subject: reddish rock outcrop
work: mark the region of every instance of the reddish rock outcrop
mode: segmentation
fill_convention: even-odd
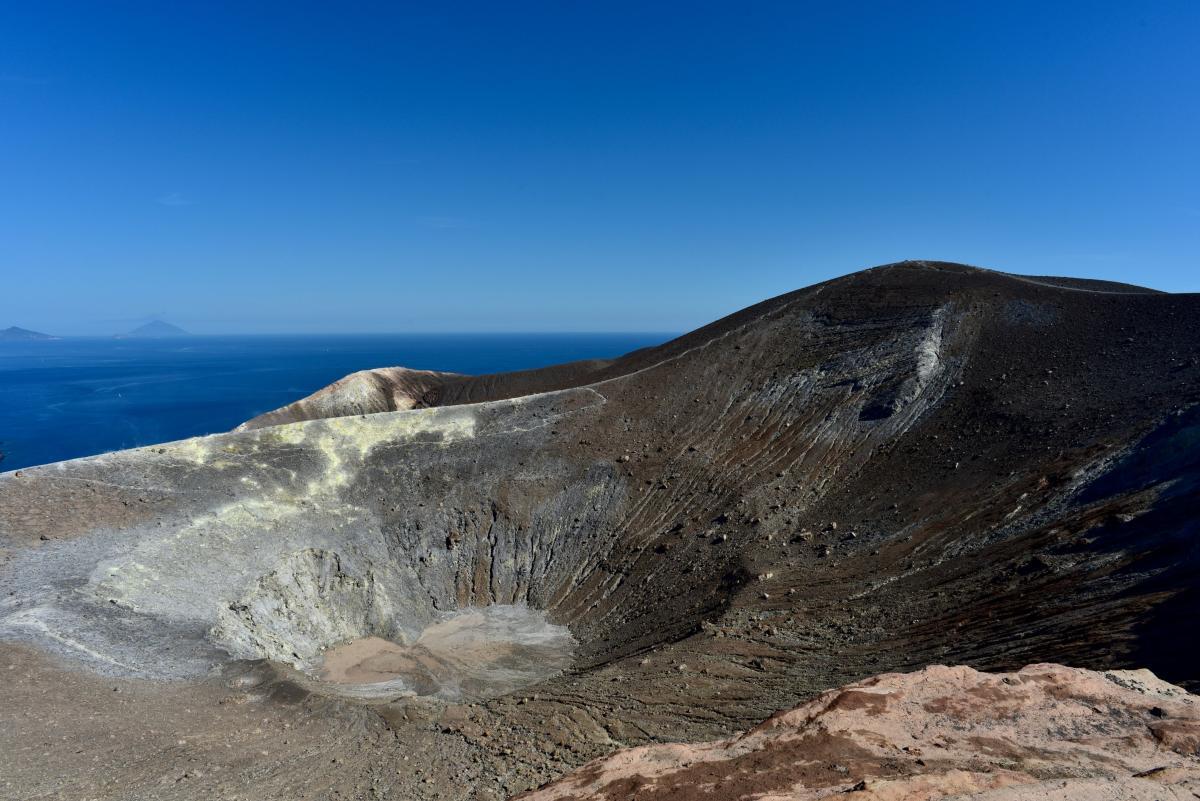
[[[625,750],[592,763],[536,791],[518,797],[527,801],[709,800],[804,801],[834,797],[855,801],[925,801],[966,798],[990,801],[1158,801],[1200,798],[1200,699],[1141,670],[1102,673],[1040,663],[1009,674],[982,673],[967,667],[934,666],[911,674],[889,673],[822,694],[807,704],[776,715],[739,737],[707,743],[654,745]]]
[[[236,431],[244,431],[282,424],[308,420],[406,410],[435,405],[438,390],[447,380],[462,377],[454,373],[410,369],[401,367],[388,367],[355,372],[295,402],[255,417],[237,427]]]

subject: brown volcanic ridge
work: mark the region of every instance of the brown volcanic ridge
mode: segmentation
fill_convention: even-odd
[[[0,474],[0,797],[7,799],[500,799],[529,791],[534,799],[1191,799],[1200,797],[1200,716],[1197,648],[1200,487],[1200,298],[1099,281],[1021,277],[947,263],[905,262],[849,275],[758,304],[674,341],[618,358],[480,378],[391,368],[360,373],[228,433]]]

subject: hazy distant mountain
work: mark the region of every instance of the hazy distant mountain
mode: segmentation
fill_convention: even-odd
[[[59,337],[14,326],[0,330],[0,341],[19,341],[42,340],[52,340],[59,339]]]
[[[174,325],[158,320],[156,320],[143,325],[124,335],[128,337],[153,338],[158,338],[180,336],[188,336],[188,332]]]

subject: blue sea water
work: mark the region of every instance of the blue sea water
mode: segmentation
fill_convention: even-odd
[[[86,338],[0,343],[0,471],[228,430],[251,417],[296,400],[356,370],[390,365],[476,374],[525,369],[581,359],[607,358],[668,340],[670,333],[624,333],[620,334],[361,335],[200,337],[144,340]]]

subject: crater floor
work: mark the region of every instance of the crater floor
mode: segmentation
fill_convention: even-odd
[[[575,643],[568,628],[546,622],[544,614],[521,605],[498,605],[447,612],[424,629],[413,643],[398,643],[372,635],[338,644],[324,651],[318,676],[324,681],[346,686],[347,692],[362,697],[433,696],[453,701],[478,700],[508,694],[561,673],[570,665]]]

